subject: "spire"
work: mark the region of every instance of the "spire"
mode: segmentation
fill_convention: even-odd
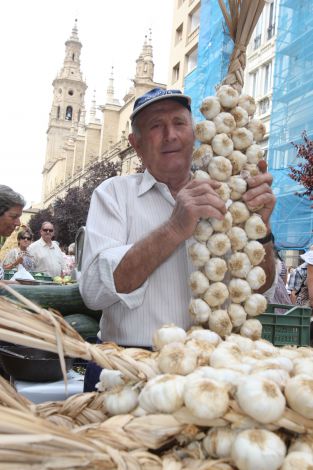
[[[89,114],[90,118],[89,122],[91,123],[95,123],[97,122],[96,113],[96,90],[94,90],[93,94],[92,103],[91,101],[91,106]]]
[[[136,62],[136,71],[135,80],[144,80],[153,81],[154,69],[153,57],[152,44],[152,32],[150,27],[149,32],[149,40],[146,34],[145,36],[144,43],[140,54]]]
[[[114,103],[114,68],[112,65],[111,70],[110,77],[108,82],[107,93],[107,101],[106,99],[107,104],[111,104]]]
[[[70,39],[71,40],[79,41],[78,35],[77,20],[76,18],[74,24],[74,25],[72,29],[72,33]]]

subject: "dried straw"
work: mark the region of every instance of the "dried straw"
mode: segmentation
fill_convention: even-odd
[[[155,353],[134,348],[129,350],[123,349],[112,343],[97,345],[86,342],[64,319],[60,314],[42,308],[12,289],[7,285],[0,283],[0,287],[6,290],[19,301],[17,302],[6,297],[0,296],[0,340],[7,341],[12,343],[58,353],[62,366],[63,375],[66,382],[66,374],[64,356],[84,359],[95,362],[100,366],[104,368],[120,370],[126,379],[133,382],[145,381],[159,373],[155,358]]]
[[[230,61],[227,75],[221,83],[224,84],[231,85],[240,92],[241,92],[244,82],[244,71],[246,64],[246,49],[255,27],[264,7],[265,1],[263,0],[228,0],[228,10],[225,4],[224,0],[218,0],[221,9],[231,37],[234,42],[234,49]]]

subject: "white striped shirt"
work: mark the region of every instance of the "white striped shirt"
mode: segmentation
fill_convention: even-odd
[[[156,329],[167,323],[173,323],[187,329],[192,323],[187,309],[191,296],[188,281],[190,274],[194,269],[190,262],[187,250],[190,241],[183,243],[152,273],[144,284],[130,294],[121,294],[116,292],[113,276],[114,270],[131,246],[168,220],[174,208],[175,201],[166,185],[157,181],[147,170],[145,173],[111,178],[103,182],[93,193],[86,226],[82,270],[79,282],[81,294],[87,306],[95,310],[99,309],[103,311],[100,323],[101,337],[102,341],[113,341],[120,345],[149,346],[152,342],[152,336]]]

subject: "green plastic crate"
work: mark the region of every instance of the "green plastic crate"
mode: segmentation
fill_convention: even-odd
[[[306,307],[277,304],[268,304],[267,312],[257,317],[262,324],[262,337],[277,346],[291,345],[304,346],[310,345],[310,325],[312,312],[311,308]]]

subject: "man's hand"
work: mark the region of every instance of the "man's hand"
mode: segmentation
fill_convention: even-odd
[[[193,233],[200,218],[204,218],[213,217],[222,220],[226,212],[226,207],[224,202],[218,195],[215,190],[220,186],[220,183],[212,180],[191,180],[184,188],[178,192],[176,199],[176,204],[170,218],[169,223],[174,231],[184,240],[188,239]]]
[[[265,162],[261,160],[259,167],[262,173],[256,176],[248,178],[247,182],[248,186],[248,190],[243,196],[242,198],[247,205],[250,210],[254,210],[261,215],[262,218],[269,230],[270,226],[270,218],[275,205],[276,199],[272,191],[271,187],[273,178],[270,173],[266,172],[267,166]]]

